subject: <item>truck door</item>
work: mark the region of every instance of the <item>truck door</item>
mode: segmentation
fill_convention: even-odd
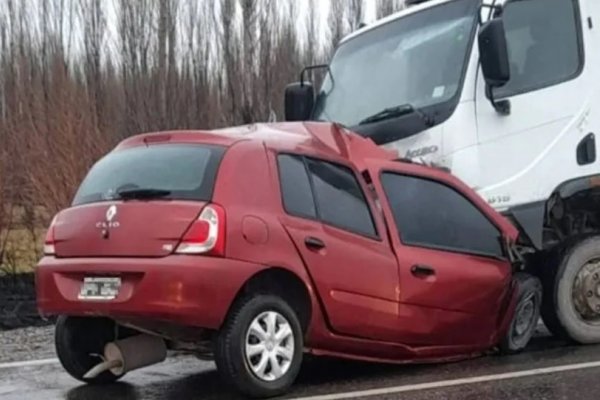
[[[511,106],[510,115],[502,115],[495,111],[486,95],[486,87],[481,71],[478,77],[476,99],[476,110],[480,161],[481,159],[480,187],[484,196],[497,207],[505,207],[537,200],[574,173],[568,168],[556,168],[575,162],[577,147],[591,132],[585,125],[588,119],[589,96],[596,84],[587,78],[589,68],[584,68],[584,62],[590,64],[592,60],[584,56],[584,33],[591,32],[585,10],[581,10],[577,0],[526,0],[522,1],[508,1],[502,14],[507,38],[512,79],[503,87],[494,89],[494,98],[510,100]],[[584,152],[582,159],[578,160],[580,166],[588,165],[595,160],[585,158],[591,153]],[[554,171],[550,176],[548,170]]]
[[[511,265],[504,257],[500,239],[501,231],[488,216],[476,206],[473,199],[476,195],[461,184],[465,191],[457,190],[456,181],[450,175],[436,171],[437,175],[422,167],[397,163],[376,161],[371,168],[371,175],[380,177],[375,183],[391,233],[399,265],[400,285],[400,302],[398,326],[406,343],[413,345],[488,345],[497,329],[498,318],[511,285]]]
[[[281,189],[285,212],[282,222],[303,260],[316,287],[329,323],[332,330],[340,334],[389,341],[396,340],[397,327],[396,322],[398,306],[398,269],[396,259],[390,247],[381,216],[373,213],[374,205],[365,195],[363,183],[352,169],[344,165],[293,154],[278,154],[277,161]]]

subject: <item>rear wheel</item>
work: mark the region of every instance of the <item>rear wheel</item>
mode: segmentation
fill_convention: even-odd
[[[573,340],[582,344],[600,343],[600,236],[595,236],[580,241],[561,252],[557,252],[554,261],[558,266],[548,276],[545,283],[545,295],[542,315],[545,323],[552,333],[557,336]]]
[[[518,273],[514,276],[518,286],[518,298],[514,316],[508,332],[501,342],[500,347],[501,351],[508,354],[513,354],[524,350],[534,334],[540,315],[540,309],[542,301],[542,286],[540,280],[531,275],[523,273]]]
[[[111,320],[100,318],[94,318],[61,316],[57,321],[55,331],[55,345],[58,358],[63,367],[71,376],[80,381],[93,384],[111,383],[119,379],[123,375],[116,375],[109,371],[104,372],[96,377],[91,379],[84,378],[85,374],[93,367],[102,362],[101,355],[106,344],[115,340],[116,334],[115,323]]]
[[[301,327],[297,316],[290,306],[281,298],[271,295],[255,294],[236,302],[217,338],[216,344],[215,359],[219,371],[225,379],[245,395],[256,397],[270,397],[282,394],[292,385],[300,369],[303,352],[303,340]]]

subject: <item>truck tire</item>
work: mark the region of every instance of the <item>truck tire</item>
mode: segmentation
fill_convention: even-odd
[[[540,315],[540,310],[542,302],[542,285],[539,279],[529,274],[523,273],[517,273],[514,278],[517,284],[518,298],[514,316],[507,333],[500,343],[499,347],[502,353],[509,354],[514,354],[523,351],[531,339],[535,331]]]
[[[55,329],[55,345],[58,358],[64,369],[74,378],[87,384],[102,384],[115,382],[124,375],[116,375],[109,371],[103,373],[92,379],[87,379],[83,376],[93,367],[102,361],[98,355],[103,353],[105,344],[115,340],[115,324],[111,320],[99,318],[60,316],[57,321]]]
[[[569,339],[581,344],[591,344],[600,343],[600,236],[584,238],[554,254],[557,266],[547,273],[544,279],[544,300],[542,308],[542,317],[547,327],[555,336],[565,339]]]
[[[215,347],[215,359],[218,369],[224,380],[234,386],[239,392],[250,397],[261,398],[277,396],[286,392],[296,379],[301,366],[303,354],[303,335],[298,317],[289,305],[276,295],[255,294],[244,298],[235,303],[217,337]]]

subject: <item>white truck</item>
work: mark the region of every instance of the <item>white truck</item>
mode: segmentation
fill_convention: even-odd
[[[286,119],[291,120],[320,120],[337,122],[381,145],[398,151],[399,157],[443,166],[474,188],[493,206],[511,219],[521,232],[521,249],[526,258],[525,268],[539,276],[544,284],[543,320],[554,334],[581,343],[600,343],[600,163],[595,135],[600,126],[600,0],[413,0],[410,7],[351,34],[342,41],[328,66],[319,66],[328,72],[316,97],[312,84],[303,78],[286,89]]]

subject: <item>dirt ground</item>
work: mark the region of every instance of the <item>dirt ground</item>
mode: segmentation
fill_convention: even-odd
[[[0,276],[0,331],[18,328],[33,326],[48,325],[49,321],[44,321],[38,314],[35,296],[35,287],[33,274],[26,274],[22,273],[17,275],[4,276]]]

